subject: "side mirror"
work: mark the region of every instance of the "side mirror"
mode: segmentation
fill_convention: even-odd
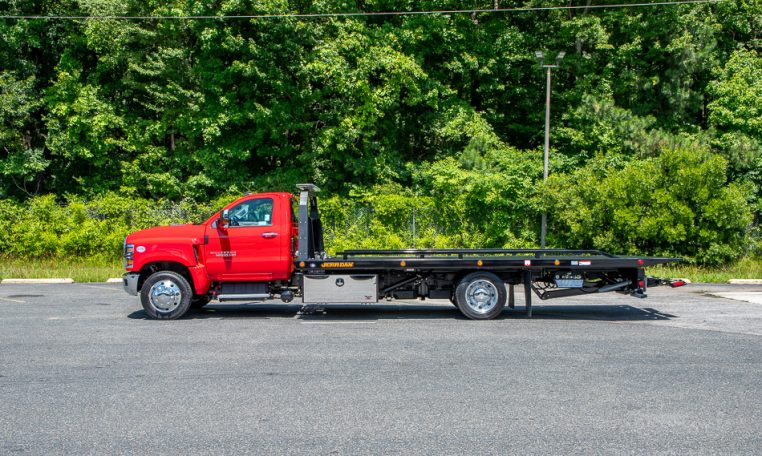
[[[221,213],[217,224],[218,228],[226,229],[229,226],[230,222],[230,216],[229,211],[228,209],[224,209]]]

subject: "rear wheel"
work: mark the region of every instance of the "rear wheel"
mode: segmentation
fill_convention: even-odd
[[[480,271],[469,274],[462,279],[456,288],[455,297],[457,305],[461,312],[468,318],[476,320],[485,320],[492,319],[501,313],[506,303],[506,299],[507,295],[504,282],[494,274]]]
[[[184,277],[177,273],[172,271],[159,271],[148,277],[141,289],[140,297],[144,309],[151,318],[160,319],[177,319],[186,313],[189,308],[193,294],[190,286],[188,282]]]

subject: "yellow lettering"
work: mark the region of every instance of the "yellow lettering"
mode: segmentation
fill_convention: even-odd
[[[326,263],[322,263],[321,267],[326,268],[350,268],[354,266],[354,262],[324,262]]]

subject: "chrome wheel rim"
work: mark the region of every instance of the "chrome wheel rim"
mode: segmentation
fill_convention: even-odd
[[[497,305],[498,297],[498,291],[494,284],[487,280],[482,279],[471,282],[468,286],[465,293],[466,302],[470,309],[477,313],[482,314],[488,313],[490,311]]]
[[[159,312],[170,312],[176,309],[180,304],[182,296],[179,287],[171,280],[165,279],[154,284],[149,291],[149,300],[152,306]]]

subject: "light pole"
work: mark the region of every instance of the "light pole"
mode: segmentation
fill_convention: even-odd
[[[566,53],[562,51],[557,54],[555,64],[545,64],[543,51],[536,51],[535,55],[541,68],[546,69],[546,100],[545,123],[544,154],[544,165],[543,176],[544,182],[548,177],[549,152],[550,136],[550,117],[551,95],[551,69],[560,67],[559,66]],[[544,249],[546,245],[547,221],[547,214],[543,211],[541,222],[541,234],[540,238],[541,248]]]

